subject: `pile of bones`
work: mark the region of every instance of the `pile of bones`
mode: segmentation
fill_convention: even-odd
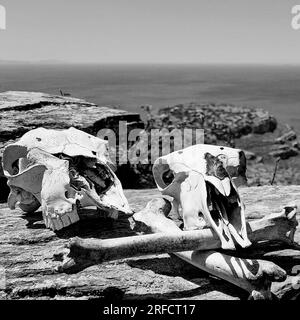
[[[133,213],[123,192],[121,183],[114,172],[114,164],[109,160],[108,142],[74,128],[66,130],[50,130],[39,128],[27,133],[18,141],[5,147],[3,158],[3,168],[10,190],[8,205],[11,210],[18,207],[25,212],[34,212],[41,208],[45,225],[53,230],[60,230],[79,221],[81,208],[95,206],[113,219],[117,219],[120,212],[127,214],[135,223],[137,231],[146,230],[149,234],[106,240],[74,238],[70,242],[69,251],[58,271],[71,273],[77,272],[91,265],[111,260],[147,254],[164,253],[174,253],[180,258],[200,269],[234,284],[248,291],[252,299],[270,299],[273,295],[271,290],[273,282],[284,282],[288,277],[287,272],[273,262],[244,256],[248,252],[254,252],[253,247],[261,242],[278,241],[290,247],[296,245],[292,239],[296,226],[296,206],[285,206],[280,214],[272,214],[258,222],[245,222],[245,208],[237,188],[246,181],[246,161],[244,152],[238,149],[202,144],[192,146],[158,158],[153,166],[153,176],[162,196],[149,202],[143,210]],[[181,227],[173,220],[182,221]],[[127,250],[117,250],[124,246]],[[168,217],[172,211],[172,220]]]

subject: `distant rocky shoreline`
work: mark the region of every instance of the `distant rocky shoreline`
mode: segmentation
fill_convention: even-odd
[[[5,146],[21,137],[26,132],[38,127],[61,129],[67,128],[72,126],[95,136],[100,129],[107,128],[118,130],[119,121],[126,122],[128,132],[132,129],[146,130],[166,128],[170,130],[177,128],[194,128],[205,129],[205,143],[212,144],[233,146],[245,150],[248,161],[248,176],[249,186],[269,185],[273,177],[276,161],[280,158],[274,183],[283,185],[294,184],[300,184],[300,144],[297,139],[297,135],[291,127],[277,122],[276,118],[263,109],[245,108],[222,104],[201,104],[195,103],[183,104],[160,109],[155,115],[148,109],[147,119],[144,123],[138,113],[132,113],[109,106],[98,106],[81,99],[31,92],[20,92],[12,91],[0,93],[0,158]],[[125,164],[117,165],[117,173],[125,188],[147,188],[155,186],[152,176],[151,165],[137,165]],[[0,167],[0,177],[1,201],[6,200],[7,194],[6,180]]]

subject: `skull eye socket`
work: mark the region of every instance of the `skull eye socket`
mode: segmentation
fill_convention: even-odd
[[[163,182],[167,185],[171,184],[174,179],[174,173],[169,169],[168,171],[164,172],[162,176]]]
[[[114,183],[111,173],[109,171],[104,165],[97,163],[96,165],[96,169],[91,169],[86,171],[85,173],[88,177],[94,183],[97,193],[103,193],[109,189]]]
[[[114,183],[114,179],[112,174],[108,168],[104,165],[102,163],[98,163],[97,160],[83,157],[81,156],[72,158],[64,156],[64,160],[65,159],[69,161],[69,174],[72,186],[75,190],[79,191],[83,188],[85,189],[94,188],[97,193],[101,194],[107,191]]]
[[[76,189],[72,188],[72,185],[70,188],[69,186],[65,192],[65,196],[67,199],[74,198],[76,193]]]

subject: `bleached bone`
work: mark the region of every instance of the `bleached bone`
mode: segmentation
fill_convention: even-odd
[[[174,253],[176,256],[194,266],[217,277],[225,280],[249,292],[251,299],[272,299],[272,295],[271,288],[272,282],[283,282],[287,276],[284,270],[272,262],[259,259],[243,259],[225,254],[220,252],[206,250],[202,251],[199,250],[195,251],[186,251]],[[297,225],[296,217],[297,207],[285,207],[282,213],[272,215],[254,222],[249,223],[250,236],[254,241],[275,240],[283,241],[292,244],[295,229]],[[158,234],[174,232],[182,232],[173,221],[167,218],[170,211],[170,203],[165,199],[154,199],[148,203],[146,208],[134,215],[134,219],[148,227],[148,230]]]
[[[205,163],[198,158],[203,156],[206,152],[216,157],[219,157],[227,171],[237,187],[247,184],[246,171],[246,162],[247,162],[245,154],[241,149],[237,149],[223,146],[210,145],[204,144],[197,144],[175,152],[173,152],[167,155],[157,159],[155,162],[155,168],[157,164],[166,165],[175,164],[175,163],[184,164],[188,168],[195,171],[202,172],[205,168]],[[164,189],[167,185],[162,177],[158,174],[156,178],[156,182],[159,189]],[[170,169],[168,166],[165,166],[163,173],[167,174]],[[159,171],[160,173],[161,167]]]
[[[245,209],[237,190],[236,186],[226,168],[230,168],[233,175],[244,177],[246,163],[244,154],[241,150],[223,147],[208,145],[196,145],[191,147],[175,152],[157,159],[154,164],[153,169],[154,178],[159,189],[163,195],[167,195],[173,197],[173,202],[174,208],[178,215],[182,216],[186,230],[199,229],[203,228],[207,226],[212,227],[218,235],[221,241],[223,249],[235,249],[235,242],[244,248],[251,245],[247,235],[246,225],[244,211]]]
[[[48,130],[41,128],[28,132],[17,142],[6,147],[3,156],[3,168],[11,190],[8,200],[9,207],[13,210],[18,203],[20,208],[26,212],[36,211],[41,204],[46,225],[54,230],[58,230],[79,220],[77,213],[76,204],[82,207],[91,206],[96,206],[108,212],[111,217],[117,218],[119,210],[127,214],[133,214],[123,192],[121,183],[112,170],[107,150],[107,142],[73,128],[66,130]]]
[[[219,249],[222,243],[212,228],[207,229],[188,231],[181,231],[171,219],[166,218],[171,209],[171,203],[165,199],[161,198],[157,198],[150,201],[144,209],[138,212],[133,215],[135,231],[140,231],[152,234],[102,240],[96,239],[85,239],[75,238],[70,241],[69,250],[63,252],[64,262],[58,268],[59,272],[75,273],[95,264],[100,264],[106,261],[121,259],[149,254],[153,254],[168,253],[180,251],[186,251],[177,254],[191,263],[192,250],[203,250],[206,252],[213,249]],[[256,221],[252,221],[247,224],[250,239],[254,242],[254,246],[258,242],[264,241],[265,245],[276,241],[290,246],[294,244],[294,233],[297,226],[296,215],[297,212],[296,207],[285,207],[281,213],[270,214],[265,218]],[[238,277],[232,274],[228,276],[229,271],[227,265],[222,264],[224,273],[220,272],[220,277],[224,279],[232,282],[241,280],[244,287],[251,288],[247,279],[242,280],[244,276],[240,273]],[[212,270],[207,266],[202,265],[208,272],[213,273],[218,267],[217,261],[215,266],[211,265]],[[268,269],[262,269],[256,275],[259,280]],[[235,263],[241,260],[232,257],[231,261]],[[248,276],[251,281],[254,280],[248,270]],[[265,267],[269,263],[262,263]],[[237,272],[243,270],[236,268]],[[200,253],[196,255],[199,257]]]

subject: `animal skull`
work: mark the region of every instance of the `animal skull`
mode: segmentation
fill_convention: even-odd
[[[199,144],[170,154],[157,159],[153,167],[153,174],[157,185],[162,194],[174,197],[173,206],[178,215],[182,216],[184,223],[184,228],[188,230],[205,228],[208,225],[213,228],[218,235],[221,241],[223,249],[235,249],[235,241],[242,247],[246,247],[251,244],[247,236],[244,207],[232,178],[228,172],[228,167],[235,178],[245,179],[246,162],[244,153],[240,150],[226,147],[222,147],[210,145]]]
[[[3,156],[3,168],[11,190],[8,200],[9,208],[14,209],[18,205],[24,212],[32,212],[37,210],[41,205],[46,226],[58,230],[79,220],[77,209],[79,207],[95,206],[108,212],[111,217],[117,219],[119,210],[127,214],[133,214],[123,192],[121,183],[112,170],[107,148],[107,142],[74,128],[66,130],[50,130],[39,128],[26,133],[19,141],[6,147]]]

